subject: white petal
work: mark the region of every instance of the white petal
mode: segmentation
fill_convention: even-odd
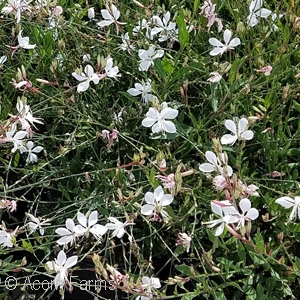
[[[25,131],[19,131],[14,135],[14,139],[20,140],[26,137],[24,136],[27,136],[27,132]]]
[[[294,199],[293,199],[289,197],[285,196],[280,198],[279,198],[274,202],[278,204],[279,204],[284,207],[287,208],[289,208],[295,205],[295,203]]]
[[[87,228],[87,219],[81,212],[77,212],[77,218],[78,222],[84,227]]]
[[[70,231],[74,231],[73,230],[75,226],[75,224],[73,220],[69,218],[66,220],[66,228],[70,230]]]
[[[152,64],[152,62],[148,60],[143,60],[145,61],[141,61],[139,66],[139,70],[142,71],[148,71],[148,70]]]
[[[272,12],[269,10],[265,8],[261,8],[260,10],[256,12],[256,15],[262,18],[267,18]]]
[[[239,207],[240,207],[243,213],[244,215],[245,213],[245,212],[249,211],[251,207],[251,203],[249,199],[245,198],[243,199],[241,199],[239,203]]]
[[[158,186],[154,191],[154,197],[156,201],[157,202],[161,200],[164,195],[164,192],[162,186]],[[148,201],[147,203],[149,203]]]
[[[173,109],[169,107],[164,108],[161,112],[161,116],[164,118],[168,119],[172,119],[176,118],[178,114],[178,110],[177,109]]]
[[[155,122],[157,122],[157,120],[155,119],[149,118],[145,118],[144,120],[143,118],[142,125],[145,127],[152,127]]]
[[[252,220],[254,220],[258,218],[259,214],[258,210],[256,208],[252,208],[247,212],[246,217]]]
[[[246,130],[246,129],[248,125],[248,120],[245,118],[243,118],[239,120],[238,125],[238,135],[239,135]]]
[[[159,119],[157,118],[161,115],[160,114],[157,110],[157,109],[151,107],[146,114],[147,117],[150,118],[157,120]]]
[[[204,163],[199,166],[199,170],[203,172],[207,172],[209,173],[215,171],[214,165],[210,163]]]
[[[145,202],[148,204],[154,205],[154,200],[155,198],[154,193],[150,192],[147,192],[145,195]]]
[[[209,41],[210,44],[216,47],[220,47],[220,48],[224,47],[224,44],[220,42],[220,41],[215,38],[210,38]]]
[[[97,23],[97,25],[101,28],[107,26],[108,26],[113,23],[113,20],[108,21],[104,20]]]
[[[228,46],[231,47],[235,47],[241,44],[241,42],[239,38],[235,38],[231,40]]]
[[[164,121],[163,124],[164,124],[165,132],[170,133],[176,133],[176,127],[172,121]]]
[[[112,20],[112,16],[111,15],[107,9],[101,9],[101,14],[103,18],[108,20]]]
[[[87,79],[87,77],[85,76],[80,75],[75,72],[74,73],[73,71],[72,76],[79,81],[83,81]]]
[[[160,200],[159,205],[162,206],[166,206],[172,203],[173,199],[173,196],[169,194],[165,194],[167,195],[164,195],[162,199]]]
[[[88,220],[88,227],[90,227],[97,223],[98,219],[98,212],[96,211],[94,211],[90,213]]]
[[[254,11],[254,12],[258,10],[262,7],[263,3],[263,0],[252,0],[249,7],[250,12]]]
[[[223,215],[222,207],[211,201],[211,208],[213,212],[214,213],[222,217]]]
[[[89,80],[85,81],[81,83],[77,86],[77,92],[82,92],[86,91],[89,87],[89,81],[87,81]]]
[[[149,204],[146,204],[142,206],[141,209],[141,213],[144,215],[149,216],[153,214],[155,208],[154,206]]]
[[[90,229],[90,232],[96,237],[100,237],[102,236],[107,232],[108,228],[102,225],[96,224]]]
[[[237,139],[238,138],[234,135],[226,134],[222,136],[221,139],[221,143],[222,145],[226,145],[230,144],[231,145],[235,143]]]
[[[223,233],[224,229],[224,225],[225,226],[223,222],[220,224],[221,225],[217,227],[214,234],[215,236],[219,236]]]
[[[252,131],[250,130],[246,130],[248,131],[243,132],[241,135],[242,140],[249,140],[253,139],[254,135]]]
[[[115,20],[118,20],[120,16],[120,12],[113,3],[111,6],[111,8],[112,14]]]
[[[217,158],[214,152],[210,151],[206,151],[205,154],[205,156],[208,162],[210,162],[212,164],[216,164],[217,162]]]
[[[224,50],[224,48],[213,48],[215,49],[211,50],[209,54],[212,56],[217,56],[215,55],[223,54]]]
[[[32,151],[32,152],[38,153],[42,151],[43,149],[43,147],[39,146],[35,147]]]
[[[64,266],[65,269],[68,269],[76,265],[77,264],[78,256],[73,256],[69,258],[68,258]]]
[[[227,129],[231,131],[235,136],[236,134],[236,124],[231,120],[226,120],[224,124]]]
[[[224,32],[223,37],[226,45],[228,45],[230,40],[232,36],[232,32],[229,30],[227,28]]]
[[[55,234],[56,232],[57,234],[62,236],[66,236],[70,235],[70,231],[68,229],[64,228],[60,227],[62,228],[58,228],[55,230]]]
[[[57,263],[61,266],[63,266],[65,264],[66,260],[66,255],[62,249],[58,254],[57,259]]]
[[[86,65],[86,67],[84,69],[85,74],[89,77],[92,77],[94,75],[94,71],[91,65]]]
[[[229,177],[231,177],[233,173],[233,171],[232,167],[227,165],[227,173]],[[222,168],[225,169],[225,168],[226,167]]]
[[[127,90],[127,94],[128,93],[133,96],[137,96],[143,93],[141,91],[134,88],[131,88]]]
[[[64,236],[57,240],[56,243],[59,245],[67,245],[72,239],[72,237],[70,236],[66,236],[68,235]]]

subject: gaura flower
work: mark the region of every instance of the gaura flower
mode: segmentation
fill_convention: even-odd
[[[176,246],[181,245],[186,248],[186,252],[189,253],[190,248],[190,244],[192,240],[192,238],[185,233],[178,233],[178,237],[176,241]]]
[[[153,299],[153,294],[152,289],[155,288],[160,288],[161,286],[159,278],[143,276],[142,279],[141,289],[142,289],[147,296],[139,296],[135,299],[138,300],[148,300]]]
[[[28,155],[26,161],[27,164],[33,162],[37,162],[37,156],[36,154],[40,153],[44,148],[42,146],[38,146],[34,147],[34,143],[32,141],[28,141],[27,143],[27,147],[23,147],[22,149],[22,153],[28,153]]]
[[[263,67],[260,69],[255,69],[256,72],[264,73],[265,76],[269,76],[270,75],[272,70],[272,66],[268,66],[270,65]]]
[[[92,211],[89,216],[87,220],[87,217],[78,211],[77,215],[77,219],[80,224],[81,225],[76,225],[74,228],[74,232],[78,234],[79,235],[87,235],[90,233],[92,233],[96,239],[100,238],[107,232],[108,228],[102,225],[96,224],[98,221],[98,212],[96,211]]]
[[[97,23],[97,25],[101,28],[108,26],[114,23],[116,24],[117,32],[118,34],[120,25],[127,24],[125,23],[116,21],[120,18],[120,12],[114,4],[113,3],[110,7],[110,9],[103,9],[101,10],[101,14],[104,20]]]
[[[225,52],[233,49],[241,43],[239,38],[235,38],[231,39],[232,35],[232,33],[230,30],[226,29],[224,32],[223,36],[225,43],[226,44],[221,43],[220,41],[215,38],[210,38],[209,41],[210,44],[215,47],[214,49],[210,51],[210,55],[212,56],[221,55]]]
[[[74,256],[70,257],[67,260],[65,252],[62,249],[58,254],[57,258],[54,259],[54,261],[50,261],[46,263],[46,269],[50,270],[50,272],[56,272],[57,274],[54,280],[55,288],[57,290],[59,286],[62,290],[65,285],[66,284],[70,285],[68,278],[69,269],[77,264],[78,256]]]
[[[219,18],[217,16],[215,12],[216,4],[212,4],[211,0],[206,0],[201,8],[201,10],[200,14],[201,14],[207,19],[208,23],[207,22],[208,31],[209,31],[212,25],[216,22],[218,27],[218,32],[221,32],[223,27],[222,20]]]
[[[95,83],[93,84],[98,84],[100,80],[99,76],[95,73],[91,65],[86,65],[83,72],[80,74],[73,72],[72,75],[76,79],[81,82],[77,87],[77,92],[81,92],[86,91],[89,87],[91,81]]]
[[[95,11],[93,7],[90,7],[88,10],[88,18],[91,20],[95,18]]]
[[[144,103],[152,102],[151,101],[153,96],[151,93],[152,88],[151,85],[151,81],[152,80],[148,79],[145,81],[142,80],[142,83],[135,83],[134,88],[131,88],[127,90],[127,94],[128,93],[133,96],[136,96],[141,95],[141,97]]]
[[[291,197],[285,196],[280,198],[279,198],[274,202],[278,204],[279,204],[285,208],[287,209],[293,207],[292,211],[289,217],[289,221],[291,221],[297,218],[297,215],[300,220],[300,197],[298,196],[296,196],[293,200]]]
[[[0,230],[0,245],[2,245],[4,247],[8,247],[10,248],[14,246],[15,238],[16,234],[17,236],[18,226],[14,231],[10,232],[9,232],[5,230]]]
[[[164,207],[171,204],[173,200],[173,196],[169,194],[164,194],[163,188],[159,185],[154,191],[154,193],[148,191],[145,195],[145,200],[146,204],[141,207],[141,213],[144,215],[149,216],[156,215],[160,213],[161,213],[163,217],[167,215],[163,210],[163,206]]]
[[[237,140],[250,140],[252,139],[254,135],[252,131],[251,130],[247,130],[248,124],[248,120],[245,118],[241,118],[243,119],[238,119],[238,125],[236,126],[235,122],[231,120],[226,120],[225,122],[225,126],[228,130],[232,132],[232,134],[226,134],[221,137],[221,144],[226,145],[231,144],[229,145],[233,145]]]
[[[271,11],[265,8],[262,8],[263,4],[263,0],[252,0],[250,4],[249,9],[250,13],[247,18],[247,22],[248,26],[253,27],[257,25],[259,21],[258,18],[267,18],[271,13]]]
[[[13,13],[15,15],[16,23],[19,23],[21,20],[21,13],[26,10],[31,10],[29,3],[33,1],[19,0],[9,0],[5,2],[6,4],[2,9],[2,11],[1,12],[5,14]],[[3,2],[2,0],[1,3]]]
[[[222,158],[222,162],[219,157],[218,157],[211,151],[206,151],[205,154],[206,160],[207,158],[208,163],[204,163],[199,166],[199,170],[203,172],[210,173],[215,171],[216,172],[222,175],[225,173],[225,169],[229,177],[233,174],[233,171],[231,167],[227,165],[227,162],[224,153],[221,154]]]
[[[211,77],[207,79],[207,81],[215,83],[219,82],[222,78],[222,74],[221,76],[218,72],[212,72],[210,73]]]
[[[79,234],[74,231],[75,225],[74,221],[72,219],[68,218],[65,223],[66,227],[67,228],[61,227],[57,228],[54,232],[61,236],[56,242],[60,245],[75,244],[76,238],[80,236],[82,234]]]
[[[134,223],[127,221],[123,223],[121,222],[117,219],[113,217],[110,217],[108,218],[111,223],[108,223],[104,226],[106,227],[110,230],[114,230],[112,234],[112,238],[115,237],[116,237],[120,238],[124,236],[125,232],[125,227],[129,225],[134,225]]]
[[[151,45],[150,45],[148,50],[141,49],[138,51],[138,55],[140,59],[140,63],[139,68],[140,71],[148,71],[149,67],[154,65],[154,60],[158,58],[161,58],[164,54],[164,50],[159,50],[155,51],[154,47]]]
[[[50,225],[50,223],[47,223],[49,220],[40,221],[40,219],[36,217],[29,213],[27,213],[28,217],[32,220],[29,222],[28,221],[28,226],[30,230],[30,234],[37,230],[39,230],[40,234],[43,235],[44,235],[44,228],[41,226]]]
[[[169,119],[173,119],[177,117],[178,113],[178,110],[167,107],[163,108],[160,113],[156,108],[152,107],[151,107],[146,114],[146,118],[142,120],[142,125],[146,127],[152,127],[151,129],[153,133],[160,133],[158,132],[167,133],[174,133],[176,132],[176,128],[173,122],[169,121]]]

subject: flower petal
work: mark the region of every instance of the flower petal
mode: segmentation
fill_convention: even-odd
[[[254,220],[258,218],[259,214],[258,210],[256,208],[252,208],[247,212],[246,217],[252,220]]]
[[[241,199],[239,203],[239,207],[240,207],[243,213],[244,215],[245,213],[245,212],[249,211],[251,207],[251,203],[249,199],[245,198],[243,199]]]
[[[295,203],[294,199],[293,199],[289,197],[285,196],[280,198],[279,198],[274,202],[278,204],[279,204],[284,207],[287,208],[289,208],[295,205]]]
[[[207,172],[209,173],[215,171],[214,165],[210,163],[204,163],[199,166],[199,170],[203,172]]]
[[[236,124],[231,120],[226,120],[224,124],[226,128],[230,131],[231,131],[235,136],[237,132],[236,131]]]
[[[226,134],[222,136],[221,139],[221,144],[224,145],[228,145],[228,144],[232,145],[236,142],[237,138],[235,135],[227,134]]]
[[[224,47],[224,44],[220,42],[220,41],[215,38],[211,38],[210,37],[209,42],[212,46],[218,47],[222,47],[220,48]]]
[[[178,110],[177,109],[173,109],[169,107],[164,108],[161,112],[161,117],[168,119],[172,119],[176,118],[178,114]]]
[[[170,133],[176,133],[176,127],[172,121],[163,121],[164,128],[165,132]]]
[[[78,256],[73,256],[69,258],[68,258],[65,264],[64,263],[64,268],[67,269],[68,269],[76,265],[77,264]]]
[[[148,192],[146,193],[144,199],[145,197],[145,202],[148,204],[154,205],[154,200],[155,198],[154,193],[150,192]]]
[[[239,38],[233,38],[230,42],[228,46],[231,47],[235,47],[241,44],[241,42]]]
[[[248,120],[245,118],[243,118],[239,120],[238,125],[238,135],[239,135],[245,131],[248,125]]]
[[[229,30],[227,28],[224,32],[223,37],[226,45],[228,45],[230,40],[232,36],[232,32]]]
[[[241,134],[241,139],[244,140],[249,140],[253,139],[254,135],[252,131],[251,130],[247,130]]]
[[[148,216],[152,215],[155,209],[156,208],[152,205],[150,204],[146,204],[142,206],[141,209],[141,213],[144,215]]]
[[[94,211],[90,213],[88,220],[88,227],[90,227],[97,223],[98,219],[98,212],[96,211]]]

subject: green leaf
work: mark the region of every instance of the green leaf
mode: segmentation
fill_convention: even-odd
[[[257,232],[255,236],[255,243],[258,249],[263,252],[264,250],[264,242],[263,237],[260,232]]]
[[[189,38],[189,34],[186,27],[186,23],[185,23],[183,10],[181,10],[178,17],[176,18],[176,22],[178,26],[179,32],[179,41],[181,46],[180,50],[183,50],[188,42]]]
[[[179,265],[174,267],[184,275],[190,276],[194,276],[195,274],[192,272],[191,267],[190,267],[186,265]]]

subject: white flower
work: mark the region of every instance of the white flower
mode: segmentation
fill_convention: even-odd
[[[141,97],[144,103],[152,102],[151,101],[153,96],[151,93],[152,88],[151,85],[151,81],[152,80],[148,79],[145,81],[142,80],[142,83],[135,83],[135,88],[131,88],[127,90],[127,94],[128,93],[133,96],[136,96],[141,95]]]
[[[118,75],[119,70],[118,66],[113,67],[113,59],[111,57],[107,57],[106,59],[105,74],[107,77],[114,78],[122,76],[119,73]]]
[[[164,194],[163,188],[159,185],[154,191],[154,193],[148,191],[145,195],[145,200],[146,204],[141,207],[141,212],[143,215],[150,216],[160,213],[163,215],[161,216],[166,216],[166,214],[163,210],[163,206],[164,207],[172,203],[173,199],[173,196],[169,194]]]
[[[127,221],[123,223],[121,222],[117,219],[113,217],[108,217],[109,221],[113,223],[108,223],[104,226],[106,227],[110,230],[114,230],[112,234],[112,238],[115,237],[116,237],[120,238],[124,236],[125,232],[125,227],[129,225],[133,225],[134,223]]]
[[[73,220],[69,218],[65,221],[66,228],[60,227],[55,230],[55,234],[56,233],[61,236],[63,236],[56,241],[58,245],[66,245],[70,243],[71,245],[75,243],[76,239],[76,237],[80,236],[80,234],[75,233],[74,228],[75,228],[75,224]]]
[[[178,237],[176,241],[176,246],[181,245],[186,248],[186,252],[189,253],[190,248],[190,244],[192,240],[192,238],[185,233],[178,233]]]
[[[274,202],[278,204],[279,204],[285,208],[288,208],[286,209],[293,207],[292,211],[289,217],[289,221],[291,221],[297,218],[297,215],[300,220],[300,197],[298,196],[297,196],[293,199],[290,197],[285,196],[280,198],[279,198]]]
[[[41,222],[38,218],[29,213],[27,213],[31,220],[28,224],[30,231],[29,235],[38,229],[39,229],[40,234],[43,235],[44,235],[44,228],[41,226],[49,225],[51,224],[47,223],[50,220],[45,220]]]
[[[259,21],[258,20],[259,17],[263,18],[267,18],[271,13],[271,11],[265,8],[262,8],[263,2],[263,0],[252,0],[250,4],[249,9],[250,13],[247,18],[247,22],[248,26],[253,27],[258,24]]]
[[[178,110],[167,107],[165,108],[160,112],[155,108],[151,107],[146,114],[146,118],[142,120],[142,125],[145,127],[152,127],[151,129],[153,133],[160,133],[158,132],[166,133],[164,132],[170,133],[174,133],[176,132],[176,128],[173,122],[171,121],[166,120],[168,119],[172,119],[176,118],[178,114]]]
[[[7,56],[5,55],[3,56],[1,56],[0,59],[0,65],[3,65],[7,60]]]
[[[95,11],[93,7],[90,7],[88,10],[88,17],[90,20],[95,18]]]
[[[205,154],[206,160],[207,158],[208,163],[204,163],[199,166],[199,170],[203,172],[210,173],[214,171],[224,176],[225,168],[229,177],[232,176],[233,172],[232,168],[228,165],[224,155],[222,152],[222,161],[211,151],[206,151]]]
[[[207,79],[207,81],[215,83],[219,82],[222,78],[222,74],[221,76],[218,72],[212,72],[210,73],[211,77]]]
[[[139,70],[142,71],[149,71],[147,70],[151,67],[150,66],[154,65],[154,60],[158,58],[161,58],[164,54],[164,50],[159,50],[155,51],[153,46],[151,45],[150,45],[148,50],[141,49],[138,51],[138,55],[141,60],[140,61]]]
[[[35,45],[30,45],[29,42],[29,37],[22,37],[22,31],[21,29],[17,37],[18,39],[19,47],[25,49],[33,49],[37,46],[34,44]]]
[[[224,200],[226,201],[211,201],[211,206],[212,212],[221,217],[221,218],[215,220],[204,222],[202,222],[202,224],[207,225],[208,228],[212,228],[218,225],[216,229],[214,234],[215,236],[219,236],[223,233],[225,228],[225,224],[229,224],[230,222],[231,216],[232,218],[231,213],[236,213],[236,210],[228,200]],[[227,207],[227,209],[226,214],[223,210],[223,207]]]
[[[238,223],[237,228],[237,229],[241,228],[241,231],[243,231],[245,227],[245,222],[250,220],[254,220],[258,218],[259,214],[258,210],[255,208],[251,208],[251,203],[249,199],[245,198],[240,200],[239,204],[240,210],[241,208],[242,213],[240,213],[233,207],[223,207],[223,211],[224,211],[226,215],[231,215],[230,220],[229,218],[229,223]],[[234,213],[233,209],[234,210],[236,211]]]
[[[16,105],[16,108],[19,114],[16,116],[12,116],[14,117],[21,123],[22,127],[23,130],[27,130],[30,129],[31,125],[35,127],[34,123],[43,124],[43,122],[41,122],[39,118],[37,118],[33,117],[32,112],[29,105],[28,105],[19,98]]]
[[[120,12],[114,4],[112,4],[110,8],[110,10],[106,9],[102,9],[101,12],[102,16],[104,20],[97,23],[97,25],[101,28],[111,25],[113,23],[115,23],[117,27],[117,31],[120,24],[127,24],[116,21],[120,18]]]
[[[2,8],[2,13],[7,14],[12,13],[15,15],[16,23],[19,23],[21,19],[21,13],[26,10],[31,10],[30,6],[28,4],[33,1],[19,0],[9,0],[5,3],[7,4]],[[3,1],[0,2],[1,4]]]
[[[13,247],[14,243],[13,242],[15,239],[16,233],[18,229],[17,227],[13,232],[8,232],[4,230],[0,230],[0,245],[2,245],[4,247]]]
[[[95,73],[91,65],[86,65],[86,66],[84,69],[84,73],[81,73],[80,75],[75,72],[72,73],[72,76],[76,78],[77,80],[81,82],[77,87],[77,92],[81,92],[86,91],[89,87],[90,82],[92,81],[95,83],[93,84],[98,84],[100,80],[99,76]]]
[[[87,220],[86,216],[79,212],[77,214],[77,219],[80,224],[81,225],[76,225],[74,228],[74,232],[77,234],[82,236],[82,235],[91,233],[93,234],[95,238],[99,239],[100,238],[107,232],[108,228],[102,225],[96,224],[98,221],[98,212],[93,210],[90,214],[88,219]]]
[[[28,156],[26,160],[26,163],[35,162],[37,162],[37,155],[35,155],[43,150],[43,147],[40,146],[34,147],[34,143],[31,141],[30,140],[27,144],[27,148],[22,148],[22,153],[28,153]]]
[[[221,32],[223,27],[222,20],[219,18],[217,16],[215,12],[216,4],[214,4],[210,1],[212,0],[206,0],[201,8],[201,10],[200,14],[204,15],[205,19],[206,17],[208,22],[207,24],[208,30],[209,31],[212,25],[216,22],[218,27],[218,32]]]
[[[230,30],[226,29],[224,32],[223,36],[225,43],[226,44],[221,43],[220,41],[215,38],[210,38],[209,41],[210,44],[215,47],[214,49],[210,51],[210,55],[212,56],[221,55],[225,52],[232,49],[237,46],[241,43],[239,38],[233,38],[231,41],[232,33]]]
[[[17,151],[19,149],[22,154],[24,150],[23,142],[23,139],[27,136],[27,132],[25,131],[19,131],[15,133],[14,129],[10,131],[7,131],[6,134],[5,142],[12,142],[14,146],[12,150],[10,151],[13,153]]]
[[[120,49],[121,49],[125,51],[126,50],[130,53],[135,50],[135,46],[131,43],[130,39],[129,34],[127,31],[125,34],[121,34],[122,44],[120,45]]]
[[[69,269],[77,264],[78,256],[74,256],[70,257],[67,260],[65,252],[62,249],[58,254],[57,259],[54,259],[54,261],[50,261],[46,263],[46,268],[47,268],[52,272],[56,272],[57,274],[54,281],[55,286],[56,290],[59,286],[62,289],[66,283],[70,284],[69,280],[68,279],[68,269]]]
[[[144,291],[147,295],[147,296],[139,296],[135,299],[138,300],[148,300],[153,299],[152,293],[152,289],[155,288],[160,288],[161,286],[159,278],[143,276],[142,278],[142,282],[141,286]],[[150,297],[147,297],[148,295]]]
[[[238,125],[236,126],[235,122],[231,120],[226,120],[225,122],[225,126],[228,130],[232,132],[232,134],[226,134],[221,137],[221,144],[226,145],[231,144],[229,145],[233,145],[237,140],[250,140],[252,139],[254,135],[252,131],[250,130],[246,130],[248,126],[248,120],[245,118],[243,118],[238,120]]]
[[[159,37],[158,41],[161,42],[167,41],[169,39],[173,39],[177,40],[178,36],[178,32],[176,29],[176,23],[174,22],[170,22],[170,13],[169,11],[161,18],[158,16],[153,16],[151,19],[153,25],[157,25],[159,27],[153,27],[151,31],[151,35],[152,37],[159,33]]]

